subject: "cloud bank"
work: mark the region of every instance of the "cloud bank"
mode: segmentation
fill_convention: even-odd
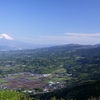
[[[85,33],[66,33],[64,34],[68,36],[81,37],[87,37],[98,38],[99,37],[100,39],[100,33],[95,33],[91,34],[87,33],[89,34]]]
[[[64,33],[64,35],[58,36],[39,36],[36,38],[31,39],[34,43],[43,44],[67,44],[71,43],[84,44],[96,44],[100,43],[100,33],[95,33],[91,34],[87,33]]]

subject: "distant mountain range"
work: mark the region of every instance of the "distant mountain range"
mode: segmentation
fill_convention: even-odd
[[[5,34],[1,34],[0,37],[0,51],[14,50],[18,50],[31,49],[41,48],[46,47],[50,47],[54,45],[40,45],[36,44],[26,43],[14,40],[13,38],[8,35],[4,33]],[[80,45],[80,48],[89,48],[87,47],[91,48],[95,46],[100,46],[100,44],[95,44],[97,45],[88,45],[90,46],[86,45]],[[74,46],[79,45],[77,44],[67,44],[68,47],[69,46],[75,45]],[[62,45],[60,45],[63,46],[65,46],[67,45]],[[56,47],[56,46],[55,45],[55,47]],[[58,45],[58,47],[59,47],[59,46]]]
[[[14,50],[19,50],[28,49],[32,49],[39,48],[48,47],[48,45],[40,45],[36,44],[26,43],[19,41],[14,40],[13,38],[6,34],[1,34],[0,37],[0,51]]]

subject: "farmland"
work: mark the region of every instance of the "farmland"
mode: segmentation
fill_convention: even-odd
[[[31,92],[34,94],[39,94],[43,93],[52,92],[63,88],[67,88],[73,86],[75,86],[86,83],[91,83],[97,81],[99,81],[100,71],[100,66],[99,68],[100,62],[100,47],[92,46],[92,47],[76,45],[65,45],[63,46],[59,46],[48,48],[36,49],[30,50],[10,51],[1,51],[0,54],[0,89],[8,89],[19,90],[24,92],[29,91],[27,92]]]
[[[59,75],[59,77],[54,74],[55,73],[51,74],[33,74],[29,72],[22,72],[24,73],[9,74],[8,74],[6,78],[1,78],[0,83],[1,90],[2,89],[13,89],[20,90],[24,89],[24,90],[26,89],[27,90],[42,89],[42,92],[46,87],[49,91],[52,87],[53,90],[53,87],[49,86],[51,81],[52,82],[54,83],[52,85],[57,83],[57,86],[61,86],[59,85],[64,84],[64,80],[66,80],[66,76],[62,76],[60,77]],[[63,88],[64,87],[63,85],[59,88]]]

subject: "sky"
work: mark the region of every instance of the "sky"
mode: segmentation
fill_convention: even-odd
[[[100,43],[100,0],[0,0],[0,34],[2,34],[4,33],[10,36],[16,40],[30,43],[37,44],[67,44],[71,43],[84,44],[96,44]]]

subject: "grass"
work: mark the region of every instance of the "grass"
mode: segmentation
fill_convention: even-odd
[[[0,84],[2,84],[6,83],[6,80],[1,78],[0,80]]]
[[[66,77],[53,77],[52,80],[54,82],[62,82],[67,79],[66,78]]]
[[[29,81],[33,80],[37,80],[36,79],[35,77],[27,77],[27,79],[31,80]]]

